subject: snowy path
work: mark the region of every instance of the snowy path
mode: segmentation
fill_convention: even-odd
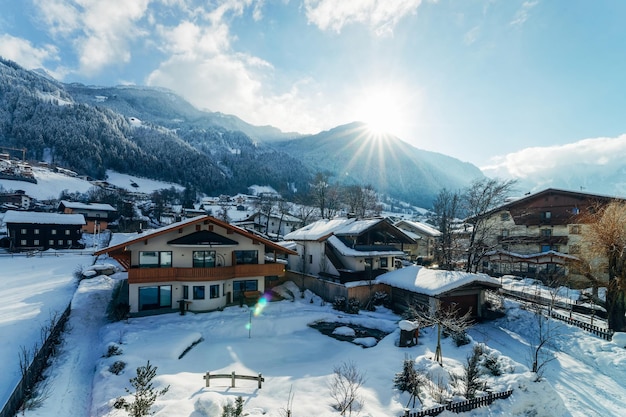
[[[54,359],[52,367],[48,369],[46,376],[47,398],[54,398],[54,401],[45,401],[41,407],[27,412],[26,415],[46,417],[53,416],[61,416],[88,417],[90,413],[93,376],[97,360],[105,353],[99,335],[101,327],[106,323],[106,310],[116,281],[105,275],[82,281],[72,300],[72,309],[68,325],[60,351]]]
[[[544,377],[560,395],[569,413],[563,417],[616,416],[626,416],[626,376],[624,368],[626,361],[626,350],[592,336],[577,328],[565,325],[559,325],[559,338],[555,341],[556,359],[548,364],[544,373]],[[505,328],[506,322],[498,321],[477,326],[469,332],[475,341],[482,342],[523,364],[528,366],[530,351],[527,339],[529,333],[519,334]],[[531,331],[534,329],[521,327]]]

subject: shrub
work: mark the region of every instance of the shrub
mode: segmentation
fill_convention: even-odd
[[[234,404],[230,401],[223,407],[222,417],[241,417],[243,412],[243,399],[240,395],[236,399]]]
[[[129,402],[120,397],[115,402],[114,407],[126,410],[131,417],[142,417],[150,414],[150,410],[158,397],[165,394],[169,389],[169,385],[161,390],[157,390],[153,387],[152,380],[156,375],[157,367],[153,367],[148,360],[147,366],[137,367],[137,376],[130,379],[131,386],[135,389],[134,393],[126,387],[126,393],[134,395],[134,402]]]
[[[112,345],[109,345],[107,351],[103,356],[104,357],[109,358],[109,357],[121,355],[123,353],[121,349],[118,345],[114,344],[110,344]]]
[[[112,374],[118,375],[122,372],[126,365],[126,363],[122,361],[115,361],[109,368],[109,372],[114,373]]]
[[[346,298],[341,296],[338,296],[334,298],[333,303],[333,309],[340,311],[345,311],[346,309]]]

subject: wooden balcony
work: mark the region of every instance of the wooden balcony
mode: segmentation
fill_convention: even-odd
[[[240,278],[264,276],[282,276],[285,271],[285,265],[277,263],[270,263],[268,264],[260,264],[240,265],[223,267],[205,268],[132,268],[128,271],[128,280],[129,284],[145,283],[154,283],[176,281],[196,282],[211,281],[219,281]]]

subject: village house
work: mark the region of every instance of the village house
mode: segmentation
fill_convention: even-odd
[[[5,209],[22,210],[29,210],[33,203],[33,199],[29,196],[22,190],[16,190],[15,192],[9,193],[0,193],[0,209],[4,209],[1,211],[5,211]]]
[[[85,225],[85,220],[82,214],[69,214],[15,211],[6,211],[3,220],[6,226],[9,251],[60,249],[81,249],[85,246],[80,242],[82,238],[81,228]]]
[[[581,233],[585,225],[585,215],[614,200],[615,198],[587,193],[561,190],[550,188],[509,202],[488,212],[488,229],[491,233],[486,243],[492,250],[488,251],[482,261],[482,271],[495,276],[510,274],[541,278],[558,275],[565,276],[573,272],[568,268],[581,252]]]
[[[298,229],[302,224],[302,220],[294,216],[286,214],[268,214],[258,211],[244,219],[235,223],[236,224],[242,227],[262,233],[273,240],[279,240],[289,233]]]
[[[441,235],[440,231],[434,228],[434,227],[422,222],[406,220],[400,220],[394,224],[415,240],[414,244],[405,245],[404,249],[410,257],[411,261],[415,261],[419,264],[428,264],[433,261],[436,247],[437,241]]]
[[[73,202],[65,200],[61,200],[57,211],[68,214],[82,214],[86,221],[85,225],[83,227],[83,231],[87,233],[98,233],[102,231],[107,230],[109,222],[112,221],[117,211],[115,208],[108,204],[98,203],[89,203]]]
[[[255,299],[285,274],[285,262],[279,262],[278,255],[287,256],[295,252],[210,216],[199,216],[172,224],[162,228],[145,232],[126,241],[95,252],[95,255],[108,255],[117,260],[128,272],[128,294],[131,313],[172,309],[177,307],[184,311],[206,311],[218,309],[230,304],[243,302],[251,298]]]
[[[414,244],[414,240],[392,224],[388,219],[378,218],[372,219],[336,218],[331,220],[323,219],[285,235],[284,240],[293,243],[298,254],[288,256],[289,269],[295,271],[340,283],[363,280],[370,280],[381,274],[397,268],[405,255],[402,245]]]

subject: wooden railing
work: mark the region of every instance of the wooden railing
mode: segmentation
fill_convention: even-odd
[[[129,284],[138,283],[178,281],[187,281],[191,282],[208,281],[219,281],[228,279],[239,278],[263,276],[282,276],[285,271],[285,265],[277,263],[271,263],[267,264],[260,264],[240,265],[223,267],[205,268],[131,268],[128,272],[128,280]]]

